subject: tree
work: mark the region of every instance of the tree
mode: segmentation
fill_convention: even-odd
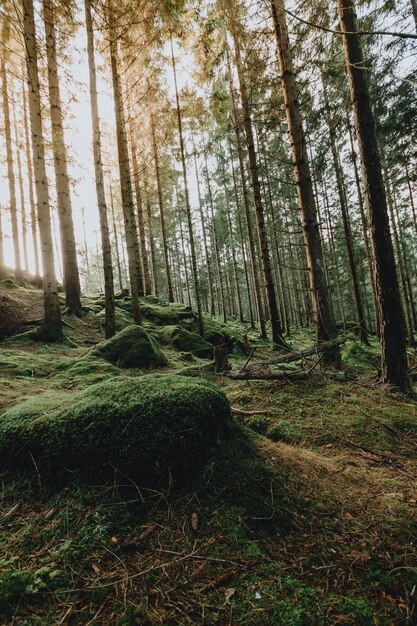
[[[278,309],[275,286],[273,279],[272,268],[261,192],[258,167],[258,161],[256,153],[247,86],[245,80],[241,54],[241,50],[238,33],[232,25],[231,30],[234,43],[236,68],[238,76],[243,115],[243,121],[247,146],[254,204],[262,267],[266,292],[272,332],[272,339],[275,344],[284,348],[288,347],[284,339]],[[236,20],[236,15],[232,15],[232,20]]]
[[[62,253],[64,286],[66,294],[67,311],[78,316],[82,316],[81,293],[72,213],[72,209],[67,160],[67,153],[64,136],[63,119],[57,61],[57,54],[55,21],[54,0],[43,0],[43,6],[46,43],[50,112],[51,118],[53,151],[56,185],[59,223]]]
[[[298,93],[287,28],[285,9],[283,0],[271,0],[271,9],[276,39],[282,90],[291,142],[294,171],[297,187],[298,198],[302,219],[302,225],[307,255],[315,329],[317,341],[327,341],[335,337],[335,326],[331,310],[323,257],[322,244],[320,236],[316,205],[302,120],[298,97]],[[338,348],[327,353],[327,360],[337,363],[340,358]]]
[[[8,29],[6,23],[2,30],[2,36],[3,44],[0,63],[0,69],[3,99],[4,129],[6,149],[7,172],[9,191],[9,204],[11,220],[16,279],[19,283],[22,279],[22,274],[21,255],[19,237],[16,191],[12,142],[10,111],[9,101],[10,97],[6,65],[6,49],[8,38]]]
[[[110,44],[110,56],[115,116],[120,181],[127,248],[131,296],[132,296],[133,316],[136,323],[140,324],[142,320],[139,301],[139,295],[144,295],[144,288],[136,223],[135,216],[132,185],[129,158],[124,107],[119,69],[118,39],[115,28],[116,15],[112,0],[109,0],[107,6],[107,16]]]
[[[100,127],[98,107],[95,55],[94,48],[94,40],[91,10],[91,0],[85,0],[84,6],[85,12],[87,43],[87,51],[89,70],[90,103],[93,141],[93,151],[95,180],[97,203],[99,216],[104,278],[105,304],[105,338],[111,338],[116,332],[114,293],[114,283],[107,206],[105,196]]]
[[[43,129],[39,85],[39,80],[33,0],[23,0],[23,24],[29,92],[29,105],[32,143],[37,201],[37,211],[39,226],[43,272],[44,316],[44,320],[39,330],[39,337],[46,341],[58,341],[62,339],[63,335],[58,294],[58,286],[55,271],[48,185],[46,169]]]
[[[194,238],[194,232],[189,194],[188,177],[187,172],[184,140],[181,110],[178,90],[176,70],[176,65],[172,37],[172,35],[170,40],[171,50],[171,57],[174,80],[176,103],[176,107],[181,158],[184,186],[188,229],[191,251],[192,271],[198,319],[198,326],[200,335],[204,337],[204,322],[202,312],[201,298]]]
[[[406,392],[410,392],[410,383],[408,372],[404,318],[402,310],[399,287],[389,223],[387,201],[375,128],[375,123],[371,104],[363,54],[357,28],[357,19],[353,0],[338,0],[338,7],[346,60],[346,65],[355,120],[355,127],[359,148],[364,186],[365,199],[367,208],[373,259],[373,268],[376,290],[382,353],[382,380]]]

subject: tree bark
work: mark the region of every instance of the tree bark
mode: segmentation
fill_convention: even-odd
[[[291,141],[294,171],[302,220],[302,225],[308,263],[314,322],[317,341],[327,341],[335,336],[335,326],[331,310],[323,258],[322,245],[317,217],[317,213],[301,114],[294,69],[291,54],[284,4],[283,0],[271,0],[272,15],[277,43],[277,50],[281,76],[281,84],[286,110],[287,119]],[[336,347],[331,349],[326,356],[328,362],[333,361],[337,364],[340,359],[339,351]]]
[[[50,112],[52,133],[53,151],[61,245],[62,253],[63,276],[67,309],[72,313],[80,317],[82,313],[80,294],[81,293],[73,222],[67,159],[67,154],[64,135],[63,120],[57,62],[57,57],[55,23],[53,0],[43,0],[43,6],[45,30]]]
[[[246,84],[244,79],[239,42],[236,33],[232,33],[234,40],[236,58],[236,62],[243,113],[243,117],[249,161],[258,236],[261,255],[261,261],[267,298],[269,315],[271,324],[273,342],[277,345],[284,348],[288,347],[284,339],[278,309],[275,286],[273,279],[269,247],[265,223],[264,211],[262,202],[257,159],[255,148],[251,116]]]
[[[17,283],[22,280],[22,270],[17,211],[16,188],[14,168],[12,144],[11,125],[9,101],[10,97],[5,58],[6,51],[4,45],[1,56],[0,66],[3,100],[4,128],[6,151],[7,173],[9,192],[9,206],[11,221],[15,268],[15,275]]]
[[[105,195],[102,159],[100,124],[98,107],[96,71],[93,30],[91,10],[91,0],[85,0],[85,10],[89,75],[90,100],[93,142],[93,148],[96,194],[99,216],[104,278],[105,306],[105,334],[106,338],[112,337],[116,331],[114,293],[114,283],[112,259],[107,207]]]
[[[198,168],[195,144],[194,147],[194,163],[197,186],[197,191],[201,224],[203,239],[203,244],[207,269],[208,287],[210,302],[210,312],[213,317],[215,314],[215,307],[213,285],[213,279],[210,255],[209,253],[208,246],[205,219],[203,212],[203,208],[199,175]]]
[[[139,295],[144,295],[144,289],[140,258],[139,246],[136,226],[128,149],[125,118],[119,71],[118,48],[118,41],[114,26],[115,18],[112,0],[108,0],[108,22],[110,42],[110,58],[116,126],[116,130],[119,170],[122,201],[127,249],[130,285],[134,322],[140,325],[142,318],[139,301]]]
[[[352,102],[355,118],[355,127],[359,148],[372,246],[374,277],[378,301],[378,312],[381,337],[382,359],[382,380],[397,387],[406,393],[411,389],[408,371],[404,318],[401,303],[398,279],[390,230],[386,196],[377,141],[374,118],[371,105],[365,67],[365,63],[357,30],[357,20],[353,0],[338,0],[338,5],[341,29],[344,33],[343,40]]]
[[[48,186],[46,171],[45,155],[40,96],[33,0],[23,0],[23,24],[29,91],[29,105],[36,191],[37,197],[37,211],[41,244],[43,271],[44,321],[39,330],[39,338],[48,341],[60,341],[63,336],[57,283],[55,271]]]
[[[148,254],[146,244],[145,226],[144,222],[142,197],[140,183],[139,168],[136,142],[133,135],[132,129],[130,134],[131,142],[131,147],[134,183],[135,189],[137,213],[137,219],[140,242],[140,248],[143,270],[145,295],[151,295],[152,291],[152,282],[149,267]]]
[[[189,196],[188,178],[187,174],[184,139],[183,135],[182,118],[177,83],[176,66],[172,38],[171,36],[171,54],[174,79],[176,102],[176,106],[180,147],[181,158],[184,182],[185,198],[191,255],[192,269],[194,287],[197,310],[199,335],[204,336],[204,322],[202,312],[200,289],[198,274],[197,262],[191,208]]]
[[[158,199],[160,214],[161,227],[163,248],[166,276],[168,296],[168,301],[173,302],[174,300],[172,284],[171,271],[169,263],[168,248],[168,243],[163,195],[160,172],[158,149],[156,137],[156,132],[154,118],[153,114],[151,112],[151,124],[152,144],[156,178],[157,185]]]
[[[39,278],[40,274],[39,263],[39,252],[37,234],[37,224],[36,207],[34,191],[34,183],[32,157],[31,150],[28,118],[27,105],[27,94],[25,84],[24,74],[22,78],[23,106],[24,129],[25,139],[26,167],[28,178],[29,201],[30,209],[31,231],[32,244],[35,263],[35,277]]]
[[[343,174],[336,142],[335,132],[330,112],[330,108],[327,95],[327,90],[324,79],[322,78],[324,96],[325,112],[326,121],[329,132],[330,145],[335,173],[343,226],[349,266],[354,294],[359,332],[361,341],[368,345],[368,334],[357,271],[354,251],[349,213],[344,185]]]

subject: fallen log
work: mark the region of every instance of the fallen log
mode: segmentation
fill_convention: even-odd
[[[305,359],[306,357],[316,355],[339,346],[347,340],[347,337],[343,337],[317,344],[303,350],[288,353],[278,356],[273,359],[268,360],[252,364],[245,369],[248,371],[255,371],[266,366],[283,364]]]

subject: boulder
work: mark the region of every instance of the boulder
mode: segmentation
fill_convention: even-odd
[[[123,368],[140,368],[149,369],[163,366],[167,364],[167,360],[161,350],[158,341],[153,337],[141,326],[133,325],[126,328],[109,339],[101,342],[92,350],[92,354],[106,360]]]
[[[212,446],[227,433],[230,421],[230,406],[224,392],[205,380],[171,375],[152,374],[140,377],[115,377],[72,394],[56,393],[30,399],[0,415],[0,467],[15,470],[33,470],[35,465],[42,480],[56,482],[79,481],[83,482],[113,479],[118,470],[125,482],[127,477],[144,484],[155,480],[166,471],[181,475],[199,466],[207,457]]]
[[[207,358],[211,359],[213,355],[213,346],[199,335],[177,326],[165,326],[160,332],[159,334],[161,342],[174,346],[178,351],[183,352],[191,353],[195,356],[202,358]]]

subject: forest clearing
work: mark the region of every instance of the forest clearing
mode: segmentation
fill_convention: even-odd
[[[417,227],[416,0],[208,0],[198,3],[191,0],[1,0],[0,5],[0,177],[0,569],[0,624],[6,626],[133,625],[386,626],[417,623]]]

